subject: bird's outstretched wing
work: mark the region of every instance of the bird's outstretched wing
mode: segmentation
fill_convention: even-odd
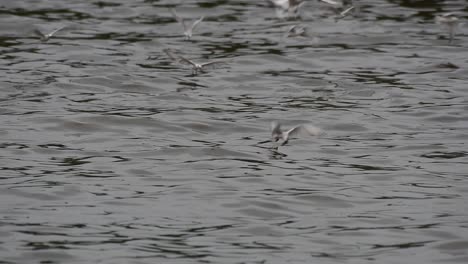
[[[436,16],[436,23],[441,24],[450,23],[454,23],[458,22],[459,19],[458,18],[455,14],[456,13],[450,12],[452,13],[446,13]]]
[[[162,50],[167,54],[169,58],[177,62],[180,60],[180,56],[176,55],[173,50],[167,48],[167,49]]]
[[[201,17],[199,17],[201,18],[193,22],[187,30],[193,31],[196,26],[201,22],[203,21],[204,17],[204,16]]]
[[[341,17],[344,17],[351,11],[355,8],[354,6],[350,6],[350,7],[346,9],[339,14]]]
[[[179,55],[179,60],[178,62],[182,64],[186,64],[191,65],[195,67],[196,67],[197,64],[194,62],[190,60]]]
[[[59,31],[60,31],[66,28],[68,26],[62,26],[58,28],[47,34],[45,35],[49,38],[51,37]]]
[[[317,136],[321,134],[321,129],[312,125],[306,124],[304,125],[300,125],[293,128],[292,128],[286,132],[288,134],[288,138],[289,137],[300,135],[304,135]]]
[[[178,63],[191,65],[193,66],[197,65],[194,62],[179,55],[175,54],[176,53],[172,50],[168,48],[167,47],[164,51],[168,56],[170,59]]]
[[[285,10],[287,10],[289,8],[290,2],[289,0],[266,0],[269,2],[270,6],[274,6],[275,8],[279,8]]]
[[[170,7],[170,12],[171,12],[174,18],[179,23],[183,26],[185,32],[187,29],[185,23],[183,18],[182,18],[177,14],[175,9],[171,8]]]
[[[289,3],[290,7],[299,6],[300,6],[306,2],[303,0],[289,0]]]
[[[350,6],[350,7],[339,13],[335,18],[335,22],[336,22],[341,19],[342,19],[348,15],[350,11],[351,11],[355,8],[354,6]]]
[[[272,122],[271,123],[271,130],[272,134],[280,134],[282,133],[281,126],[278,122],[274,121]]]
[[[33,30],[33,33],[39,37],[41,38],[45,38],[46,37],[45,34],[44,35],[41,31],[36,28],[36,29]]]
[[[336,6],[340,5],[337,1],[331,0],[319,0],[319,1],[332,5]]]
[[[222,61],[209,61],[211,62],[206,62],[201,64],[202,67],[205,68],[214,68],[218,65],[222,64],[226,64],[228,62]]]
[[[450,13],[445,13],[439,16],[446,17],[450,17],[455,16],[455,13],[453,12],[448,12]]]

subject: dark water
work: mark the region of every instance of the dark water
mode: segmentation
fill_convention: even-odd
[[[468,38],[465,24],[459,26],[453,43],[449,45],[446,28],[433,22],[437,14],[456,10],[462,22],[468,18],[467,1],[359,1],[359,12],[336,23],[331,9],[313,0],[303,7],[301,24],[308,28],[309,37],[282,38],[291,22],[277,21],[274,10],[261,1],[131,1],[119,0],[91,1],[1,1],[0,6],[0,185],[0,263],[426,263],[468,263],[468,151]],[[319,137],[301,137],[276,151],[271,149],[269,125],[272,120],[282,121],[286,127],[303,123],[314,123],[327,133]],[[194,76],[189,68],[173,63],[162,51],[167,47],[198,61],[225,59],[229,64]],[[195,19],[205,14],[205,20],[195,31],[192,41],[184,41],[179,24],[171,17],[167,7],[176,7],[179,15]],[[31,33],[35,26],[46,32],[65,24],[71,26],[44,43]]]

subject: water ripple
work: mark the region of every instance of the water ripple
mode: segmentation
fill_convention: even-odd
[[[466,29],[460,25],[451,44],[445,28],[434,23],[434,18],[444,12],[456,12],[463,23],[467,16],[464,1],[355,1],[356,12],[335,23],[336,10],[318,1],[306,1],[299,20],[279,20],[266,2],[238,1],[96,1],[7,1],[0,6],[0,67],[3,73],[0,78],[0,187],[1,263],[156,263],[309,263],[313,262],[398,263],[467,263],[466,218],[467,122],[466,55]],[[280,121],[286,128],[309,122],[325,130],[322,136],[292,138],[287,145],[273,148],[269,122]],[[196,62],[226,60],[226,66],[195,75],[190,68],[176,63],[163,52],[167,47]],[[206,16],[189,41],[184,40],[182,29],[168,11],[171,6],[188,20]],[[33,33],[35,27],[45,32],[63,25],[70,27],[42,43]],[[296,23],[306,27],[308,36],[284,38],[285,31]]]

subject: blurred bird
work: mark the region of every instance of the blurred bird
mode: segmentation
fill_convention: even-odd
[[[281,19],[288,18],[286,17],[291,17],[295,18],[299,16],[299,9],[305,2],[305,0],[267,0],[269,3],[275,7],[277,17]]]
[[[455,35],[455,29],[456,27],[459,23],[460,22],[458,17],[453,13],[447,13],[440,15],[436,16],[436,23],[438,24],[442,24],[447,26],[449,33],[449,44],[452,43],[453,40]]]
[[[313,125],[305,124],[294,127],[286,131],[283,131],[280,124],[277,122],[272,122],[271,124],[271,128],[272,138],[273,142],[277,142],[280,140],[282,140],[281,146],[287,144],[290,138],[299,134],[315,136],[321,134],[321,130]]]
[[[177,22],[178,22],[183,26],[184,34],[186,40],[190,40],[192,36],[192,33],[194,29],[199,23],[203,21],[204,17],[204,16],[201,17],[197,20],[190,24],[187,24],[184,19],[179,16],[178,15],[175,10],[176,9],[171,8],[170,11]]]
[[[302,26],[298,25],[294,25],[290,26],[284,36],[285,38],[290,37],[297,37],[302,36],[302,37],[306,36],[307,32],[306,33],[306,28]]]
[[[347,8],[343,11],[338,14],[335,18],[335,22],[336,22],[341,19],[347,16],[350,12],[351,11],[356,8],[353,6],[349,6],[351,7]]]
[[[342,4],[342,3],[332,0],[320,0],[318,1],[323,2],[334,6],[338,6]]]
[[[197,63],[174,53],[174,51],[170,49],[164,49],[164,52],[174,61],[181,64],[190,65],[192,68],[192,74],[197,74],[200,72],[204,72],[205,69],[210,66],[214,66],[220,64],[224,64],[227,62],[221,61],[214,61],[202,63]]]
[[[47,41],[55,34],[59,31],[60,31],[66,28],[68,26],[63,26],[51,31],[52,32],[46,34],[42,32],[36,28],[37,29],[34,29],[33,33],[37,35],[41,40],[41,41],[45,42]]]

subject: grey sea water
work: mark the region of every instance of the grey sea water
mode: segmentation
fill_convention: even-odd
[[[299,20],[283,21],[276,19],[274,10],[264,1],[237,0],[213,1],[38,0],[0,1],[0,263],[390,263],[468,263],[468,69],[468,31],[462,23],[457,29],[454,41],[449,45],[447,29],[434,23],[435,15],[456,11],[461,22],[468,20],[467,1],[356,1],[358,11],[335,23],[335,11],[317,1],[306,1]],[[280,121],[286,128],[307,122],[323,129],[326,133],[318,137],[300,137],[274,151],[270,142],[270,121]],[[163,51],[167,47],[196,62],[224,60],[228,63],[194,76],[188,66],[175,64]],[[179,16],[192,20],[205,16],[204,21],[195,29],[191,41],[184,40],[183,30],[168,10],[175,7]],[[34,28],[49,32],[63,25],[70,26],[43,43],[33,33]],[[307,36],[284,38],[287,29],[296,23],[307,28]]]

